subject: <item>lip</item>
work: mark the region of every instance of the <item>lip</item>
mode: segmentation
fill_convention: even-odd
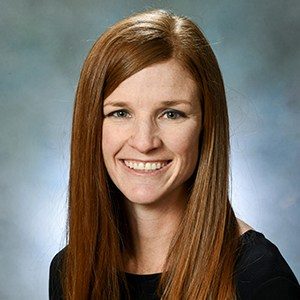
[[[172,161],[169,159],[161,159],[153,160],[155,159],[149,160],[145,160],[133,159],[129,159],[125,158],[127,159],[119,159],[123,161],[125,160],[128,161],[140,162],[144,163],[151,162],[149,163],[158,162],[163,162],[167,161],[168,163]]]
[[[168,164],[163,167],[162,168],[158,170],[145,172],[140,170],[135,170],[130,168],[126,166],[124,161],[125,160],[121,159],[119,160],[124,169],[131,174],[138,176],[147,177],[151,176],[150,177],[159,175],[165,172],[169,168],[172,163],[172,160],[169,160]],[[150,162],[152,161],[147,161]]]

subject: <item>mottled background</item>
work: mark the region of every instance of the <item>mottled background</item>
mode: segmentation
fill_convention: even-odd
[[[299,81],[299,30],[300,2],[295,0],[243,1],[239,0],[207,1],[104,1],[54,0],[50,1],[24,0],[1,1],[0,6],[0,84],[1,88],[0,101],[1,110],[0,115],[0,177],[1,191],[0,214],[0,299],[48,299],[48,269],[51,258],[64,244],[71,119],[74,94],[82,62],[96,38],[110,25],[133,12],[147,8],[166,8],[190,17],[202,27],[218,58],[226,85],[231,121],[232,153],[232,202],[238,215],[276,244],[298,277],[300,277],[299,203],[300,177],[298,173],[300,124]]]

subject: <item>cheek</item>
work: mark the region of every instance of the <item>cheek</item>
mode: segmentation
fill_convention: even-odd
[[[188,158],[198,156],[198,147],[200,131],[199,126],[195,125],[193,126],[185,126],[169,134],[168,141],[168,147],[175,153],[179,155],[181,155]]]
[[[105,163],[111,159],[117,151],[120,144],[120,137],[119,130],[117,130],[112,127],[105,126],[105,124],[103,124],[102,133],[102,150]]]

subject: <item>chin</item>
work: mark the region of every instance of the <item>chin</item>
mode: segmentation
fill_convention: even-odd
[[[135,195],[134,197],[128,195],[128,196],[125,195],[126,200],[130,203],[133,204],[145,205],[149,205],[157,203],[159,203],[162,198],[161,196],[153,197],[153,194],[150,198],[149,196],[152,194],[148,193],[148,195],[144,196],[139,196]]]

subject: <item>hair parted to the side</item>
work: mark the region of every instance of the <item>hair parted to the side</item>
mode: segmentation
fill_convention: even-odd
[[[124,272],[123,251],[132,248],[130,233],[122,203],[122,195],[110,179],[104,164],[101,146],[102,136],[103,101],[121,82],[147,66],[173,58],[177,59],[192,75],[199,86],[202,115],[202,129],[199,138],[199,155],[197,168],[189,180],[190,188],[189,198],[183,219],[172,241],[158,290],[162,299],[231,299],[235,298],[234,268],[239,242],[239,232],[237,222],[228,197],[229,183],[229,131],[227,107],[222,76],[215,56],[208,42],[198,27],[186,17],[180,17],[164,10],[152,10],[136,14],[118,22],[101,35],[90,51],[84,63],[77,88],[72,127],[67,244],[63,276],[64,297],[68,300],[99,299],[119,299],[121,287],[125,292],[127,288]]]

